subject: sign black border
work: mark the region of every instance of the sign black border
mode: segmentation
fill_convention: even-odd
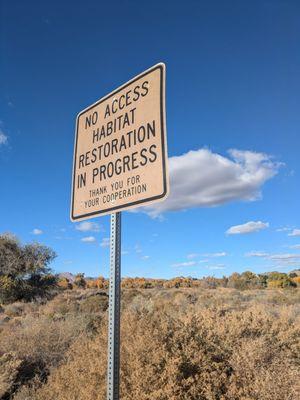
[[[76,120],[76,131],[75,146],[73,158],[73,169],[72,192],[72,199],[71,220],[75,221],[81,219],[91,218],[94,216],[111,213],[120,210],[129,208],[136,205],[137,206],[144,203],[158,200],[166,196],[168,192],[166,164],[166,147],[165,138],[166,134],[165,129],[165,120],[164,81],[164,73],[165,65],[161,63],[152,67],[121,86],[78,114]],[[78,136],[78,121],[81,115],[82,115],[96,106],[100,104],[135,82],[157,69],[160,69],[160,108],[161,126],[162,132],[161,136],[162,154],[162,159],[163,181],[164,190],[162,194],[145,199],[109,208],[102,211],[100,210],[85,214],[74,216],[74,194],[75,182],[76,160]]]

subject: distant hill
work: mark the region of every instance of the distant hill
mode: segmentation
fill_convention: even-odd
[[[293,273],[297,274],[297,276],[300,276],[300,269],[297,269],[290,271],[290,274]]]
[[[57,275],[59,276],[57,277],[62,278],[66,278],[70,281],[69,282],[73,283],[75,280],[75,275],[71,274],[73,273],[68,272],[64,272]]]

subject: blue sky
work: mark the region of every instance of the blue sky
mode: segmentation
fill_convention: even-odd
[[[299,174],[300,170],[299,148],[300,56],[300,5],[298,1],[210,1],[164,2],[124,1],[46,2],[2,0],[0,12],[0,232],[12,232],[25,242],[36,240],[52,247],[59,254],[52,267],[57,271],[84,272],[87,276],[108,275],[108,258],[109,216],[96,218],[83,225],[70,223],[69,210],[75,117],[78,112],[144,70],[162,60],[167,66],[167,126],[171,179],[171,197],[165,203],[133,213],[123,212],[123,249],[122,268],[124,276],[170,277],[180,275],[202,276],[211,275],[219,276],[249,269],[258,272],[273,270],[289,271],[300,266]],[[183,184],[188,186],[187,196],[182,196],[181,189]]]

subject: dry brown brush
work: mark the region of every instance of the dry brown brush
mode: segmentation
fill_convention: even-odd
[[[166,290],[134,291],[133,296],[128,289],[123,294],[121,363],[121,398],[126,400],[296,400],[300,397],[299,385],[299,360],[300,348],[299,303],[290,299],[288,303],[271,300],[275,296],[285,298],[285,291],[255,291],[241,292],[231,289],[205,290],[195,289]],[[74,341],[59,366],[53,367],[46,383],[26,385],[14,395],[16,400],[104,400],[106,395],[106,353],[107,337],[106,320],[102,320],[93,336],[83,335]],[[298,298],[297,290],[288,296]]]

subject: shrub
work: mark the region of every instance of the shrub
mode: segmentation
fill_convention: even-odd
[[[22,385],[35,379],[43,381],[51,369],[59,364],[72,342],[76,339],[87,329],[90,319],[81,314],[69,314],[68,318],[56,317],[49,318],[49,315],[34,316],[30,314],[19,320],[17,324],[8,323],[0,334],[0,355],[4,355],[2,360],[0,356],[0,393],[13,393]],[[6,399],[13,397],[2,397]]]
[[[86,280],[84,278],[84,274],[80,273],[75,276],[74,285],[75,286],[78,288],[80,288],[85,289],[87,285],[86,282]]]
[[[19,300],[23,297],[24,294],[23,281],[19,279],[15,279],[10,276],[4,275],[0,276],[0,301],[5,304],[6,303],[13,302]]]
[[[59,278],[57,283],[58,287],[59,287],[65,290],[70,289],[74,288],[73,287],[72,283],[70,282],[68,278],[64,277],[60,278]]]
[[[5,314],[9,316],[10,317],[14,317],[22,315],[25,309],[25,307],[24,303],[14,303],[7,305],[5,308]]]
[[[195,294],[190,289],[182,291],[158,291],[150,300],[142,296],[135,296],[133,308],[128,304],[122,314],[121,333],[121,398],[125,400],[239,400],[243,399],[278,400],[295,400],[299,398],[297,363],[300,330],[293,306],[277,306],[275,314],[273,308],[258,303],[252,304],[253,296],[243,297],[246,304],[235,309],[228,308],[228,300],[234,292],[209,291],[209,295],[213,294],[215,301],[205,307],[200,308],[197,302],[189,302],[189,308],[174,307],[172,296],[189,296]],[[23,400],[22,393],[26,393],[31,400],[101,400],[106,397],[106,371],[107,327],[105,322],[99,329],[95,337],[82,337],[75,341],[69,350],[66,360],[50,374],[47,382],[39,389],[25,389],[16,396],[15,400]]]
[[[269,280],[268,283],[268,287],[271,288],[283,288],[296,287],[297,285],[293,280],[287,277],[285,277],[285,278],[277,280]]]
[[[96,289],[104,289],[108,288],[109,284],[109,283],[108,279],[103,278],[105,277],[100,276],[99,278],[94,279],[90,279],[86,280],[86,284],[87,288]]]
[[[91,314],[94,313],[98,313],[104,311],[106,311],[108,307],[108,296],[104,293],[100,294],[102,293],[91,296],[83,300],[80,304],[80,310],[85,313]]]
[[[7,353],[1,356],[0,357],[0,398],[3,399],[10,398],[10,396],[14,391],[16,386],[16,381],[18,380],[18,376],[22,367],[23,362],[19,359],[16,356],[12,351],[11,353]]]
[[[300,276],[295,276],[297,277],[293,277],[292,280],[292,281],[296,283],[297,286],[300,286]]]
[[[4,303],[11,302],[23,299],[30,300],[35,297],[47,295],[48,291],[54,287],[56,283],[56,278],[50,274],[49,264],[56,256],[52,249],[37,243],[29,244],[22,246],[14,236],[7,234],[2,234],[0,237],[0,300]]]

